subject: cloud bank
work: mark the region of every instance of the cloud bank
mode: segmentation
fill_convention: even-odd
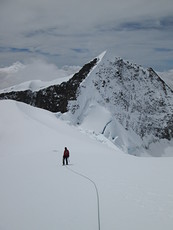
[[[19,62],[14,63],[13,65],[8,67],[0,68],[0,89],[2,89],[17,85],[24,82],[33,80],[50,81],[60,78],[63,78],[73,74],[78,71],[80,67],[78,66],[65,66],[61,69],[56,66],[57,65],[47,63],[46,61],[36,59],[32,59],[29,63],[23,64]]]

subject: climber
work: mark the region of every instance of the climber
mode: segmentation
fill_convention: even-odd
[[[66,146],[64,151],[63,158],[63,164],[64,166],[66,161],[66,165],[68,165],[69,151]]]

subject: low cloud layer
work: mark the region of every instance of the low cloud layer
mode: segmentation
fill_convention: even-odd
[[[17,85],[24,82],[33,80],[50,81],[60,78],[68,76],[78,71],[80,67],[76,66],[65,66],[61,69],[56,66],[57,65],[47,63],[46,61],[36,59],[32,59],[29,63],[23,64],[19,62],[14,63],[13,65],[8,67],[0,68],[0,89],[2,89]]]

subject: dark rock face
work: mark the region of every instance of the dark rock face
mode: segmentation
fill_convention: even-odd
[[[52,112],[61,112],[63,113],[68,111],[68,102],[71,100],[75,100],[76,98],[77,90],[80,84],[86,77],[91,70],[96,64],[97,62],[97,58],[94,59],[94,60],[87,64],[83,66],[84,67],[69,80],[69,81],[61,83],[60,85],[54,85],[39,91],[33,92],[30,90],[14,92],[4,93],[0,94],[0,99],[10,99],[26,103],[36,107],[42,108],[48,110]]]

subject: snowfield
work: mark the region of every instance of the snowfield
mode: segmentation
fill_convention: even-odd
[[[97,200],[95,188],[91,182],[85,178],[79,175],[81,174],[93,180],[98,188],[100,209],[100,230],[173,230],[173,185],[172,181],[173,169],[173,158],[169,157],[136,157],[124,153],[118,148],[101,135],[97,135],[92,132],[86,130],[87,124],[91,124],[92,116],[88,116],[85,121],[84,127],[77,128],[58,118],[58,115],[47,111],[32,107],[28,105],[13,101],[8,100],[4,101],[0,101],[0,230],[55,230],[59,229],[64,230],[98,230],[98,225]],[[70,149],[70,163],[69,168],[62,166],[62,156],[65,145]],[[70,168],[79,174],[73,173]],[[96,109],[93,112],[96,117]],[[157,146],[153,146],[157,152]]]

